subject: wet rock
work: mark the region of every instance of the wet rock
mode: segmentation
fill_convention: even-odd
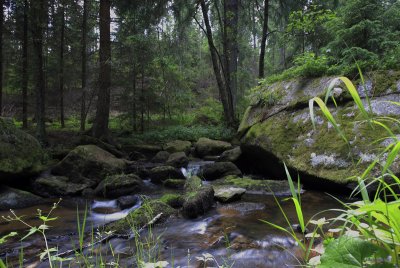
[[[166,188],[175,189],[183,189],[186,182],[185,180],[179,179],[168,179],[164,181],[163,184]]]
[[[214,161],[212,162],[218,161],[219,157],[220,156],[204,156],[203,159],[205,161]]]
[[[72,181],[70,182],[78,183],[84,179],[88,179],[98,183],[108,175],[121,173],[126,167],[127,162],[125,160],[116,158],[115,156],[104,150],[94,145],[86,145],[82,146],[78,146],[73,150],[60,162],[51,170],[54,175],[66,176]]]
[[[184,202],[185,201],[183,196],[178,194],[166,194],[161,197],[160,200],[161,201],[176,209],[178,209],[182,207]]]
[[[217,163],[208,164],[202,167],[200,174],[201,176],[207,180],[215,180],[230,175],[241,176],[242,174],[241,172],[236,165],[230,162],[215,162]]]
[[[147,159],[147,157],[143,154],[140,152],[134,151],[129,154],[129,160],[134,161],[146,161]]]
[[[235,250],[240,250],[255,249],[259,249],[260,247],[256,242],[242,235],[238,235],[232,242],[231,240],[231,246],[229,247]]]
[[[54,176],[50,175],[50,176],[41,177],[36,180],[33,184],[33,188],[35,193],[42,196],[47,197],[75,196],[81,194],[84,190],[94,186],[93,182],[89,180],[82,180],[81,183],[76,183],[72,182],[68,177],[60,176]]]
[[[175,141],[170,142],[166,143],[163,147],[163,150],[168,152],[170,153],[185,152],[186,154],[190,153],[190,150],[192,145],[190,141],[175,140]]]
[[[201,138],[196,142],[195,146],[195,150],[196,154],[200,157],[208,156],[219,155],[225,151],[230,149],[233,147],[230,143],[222,141],[213,140],[206,138]]]
[[[192,176],[188,178],[185,183],[184,188],[186,192],[191,192],[195,191],[201,187],[202,185],[202,180],[197,176]]]
[[[221,187],[214,187],[215,194],[214,195],[216,200],[221,201],[219,202],[227,203],[235,201],[240,200],[243,194],[245,194],[246,190],[247,189],[241,188],[231,187],[227,186],[223,186]]]
[[[218,212],[223,215],[242,215],[265,209],[266,207],[265,205],[260,203],[246,202],[237,202],[239,203],[234,203],[225,205],[225,204],[217,208]]]
[[[138,193],[143,187],[143,181],[137,176],[133,174],[122,174],[120,175],[112,175],[107,177],[99,184],[95,190],[96,195],[100,195],[107,198],[113,198],[120,197],[125,195],[134,194]]]
[[[140,200],[138,196],[136,195],[131,195],[127,196],[123,196],[118,198],[117,201],[119,208],[123,210],[129,208],[130,208],[136,205]]]
[[[152,162],[155,163],[165,163],[168,159],[170,155],[170,153],[166,151],[161,151],[159,152],[153,157]]]
[[[93,208],[93,212],[101,214],[110,214],[117,213],[121,211],[122,210],[118,208],[108,207],[95,207],[97,208]]]
[[[189,162],[189,160],[185,153],[183,152],[179,152],[175,153],[172,153],[169,157],[166,163],[167,165],[176,167],[178,168],[187,166]]]
[[[28,192],[4,186],[0,186],[0,210],[16,209],[29,207],[40,204],[45,202],[45,200],[40,197]]]
[[[41,172],[43,168],[44,152],[39,142],[32,136],[17,128],[14,124],[12,120],[0,117],[0,181],[4,181],[10,179],[15,179],[32,176]]]
[[[164,150],[161,148],[163,147],[158,145],[144,144],[137,144],[135,145],[126,145],[124,148],[125,151],[132,152],[134,151],[139,152],[147,156],[153,156],[158,152]]]
[[[156,223],[162,222],[166,220],[175,213],[175,210],[170,206],[163,202],[159,200],[147,200],[141,207],[128,214],[129,215],[125,218],[109,224],[105,226],[105,231],[112,231],[118,234],[130,234],[132,231],[132,225],[139,229],[145,226],[150,222],[157,216],[161,214],[161,216]]]
[[[156,167],[150,170],[149,172],[149,176],[152,182],[158,184],[163,182],[168,179],[185,179],[185,178],[182,172],[178,169],[174,167],[168,166],[159,166],[161,167]]]
[[[213,206],[214,202],[214,190],[210,185],[200,187],[198,190],[191,192],[187,192],[185,195],[185,201],[182,208],[182,214],[187,218],[195,218],[204,214]]]
[[[228,150],[222,153],[222,154],[218,159],[218,161],[227,162],[236,162],[240,157],[242,153],[240,147],[235,147],[234,149]]]

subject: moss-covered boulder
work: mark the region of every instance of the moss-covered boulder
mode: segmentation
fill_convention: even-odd
[[[143,186],[143,182],[141,178],[133,174],[120,174],[118,175],[112,175],[108,176],[99,184],[95,190],[95,194],[102,196],[106,198],[115,198],[120,197],[126,195],[131,195],[139,193]]]
[[[176,209],[178,209],[182,207],[185,200],[183,195],[177,194],[165,194],[159,199],[162,203],[163,202]]]
[[[49,175],[51,176],[46,176],[36,179],[33,185],[34,192],[40,196],[49,197],[73,196],[80,195],[84,190],[94,186],[93,182],[89,180],[84,180],[78,183],[71,182],[69,178],[62,176],[55,176]]]
[[[168,152],[171,153],[184,152],[187,154],[189,153],[192,145],[193,144],[189,141],[176,140],[171,142],[166,143],[163,147],[163,150]]]
[[[234,148],[226,151],[222,153],[220,157],[216,160],[218,161],[223,162],[234,162],[238,161],[242,153],[240,147],[236,147]]]
[[[178,168],[185,167],[188,165],[189,161],[188,157],[186,156],[185,152],[175,152],[177,153],[172,153],[169,157],[166,163],[167,165],[176,167]]]
[[[170,153],[166,151],[162,151],[158,152],[152,159],[151,162],[156,163],[165,163],[168,159],[170,155]]]
[[[116,157],[110,153],[94,145],[85,145],[83,146],[78,146],[73,150],[60,162],[52,169],[52,174],[61,176],[65,176],[69,178],[71,182],[79,183],[83,180],[90,180],[96,183],[98,183],[104,179],[109,175],[122,173],[127,166],[127,161]]]
[[[323,97],[332,77],[325,78],[279,82],[269,86],[262,86],[258,89],[260,98],[249,107],[239,129],[241,137],[241,147],[245,166],[249,166],[261,173],[284,178],[285,174],[281,163],[285,162],[288,167],[299,171],[303,182],[314,187],[339,185],[348,186],[356,181],[354,176],[360,175],[363,170],[376,159],[391,140],[383,138],[388,136],[386,130],[377,126],[372,128],[361,114],[344,89],[336,88],[335,95],[338,106],[330,105],[330,109],[348,141],[346,144],[334,128],[325,118],[320,111],[316,108],[316,130],[312,125],[308,103],[309,99],[316,96]],[[388,116],[400,119],[400,107],[391,102],[400,102],[400,72],[390,72],[383,75],[377,73],[369,75],[366,79],[366,87],[358,86],[358,90],[361,96],[365,107],[369,106],[365,98],[366,94],[374,96],[371,101],[372,116]],[[273,102],[266,102],[262,96],[274,96]],[[399,173],[400,165],[393,166],[393,172]]]
[[[136,228],[136,230],[142,228],[152,221],[155,217],[161,214],[160,220],[159,218],[157,222],[161,222],[167,219],[176,212],[174,209],[166,203],[159,200],[148,200],[143,203],[141,207],[128,214],[128,216],[123,219],[117,221],[109,224],[105,226],[106,231],[112,231],[118,234],[128,234],[132,232],[132,230]]]
[[[181,179],[168,179],[164,181],[163,184],[166,188],[175,189],[183,189],[186,181]]]
[[[185,196],[185,200],[183,204],[182,211],[183,216],[187,218],[195,218],[204,214],[213,206],[214,202],[214,191],[213,187],[209,185],[205,185],[191,192],[186,192]]]
[[[151,169],[148,175],[153,183],[159,184],[163,182],[168,179],[185,179],[185,177],[181,171],[181,170],[171,166],[160,166]]]
[[[240,176],[242,175],[242,173],[238,168],[236,165],[231,162],[214,162],[216,163],[211,163],[206,165],[202,167],[200,172],[200,176],[207,180],[214,180],[227,176],[231,175]]]
[[[45,202],[45,200],[44,199],[29,192],[8,187],[4,186],[0,186],[0,210],[16,209],[29,207],[40,204]]]
[[[225,151],[231,149],[232,147],[233,146],[229,143],[224,141],[213,140],[206,138],[200,138],[195,144],[195,152],[197,156],[201,157],[210,156],[214,156],[219,155]]]
[[[31,176],[40,172],[43,168],[44,152],[39,142],[32,136],[17,128],[14,124],[12,120],[0,117],[0,182],[7,179],[11,179]]]
[[[202,185],[202,180],[197,176],[192,176],[188,178],[185,183],[184,188],[186,192],[191,192],[195,191],[201,187]]]

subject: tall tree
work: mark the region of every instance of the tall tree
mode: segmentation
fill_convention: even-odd
[[[261,79],[265,77],[265,59],[266,43],[268,35],[268,31],[269,11],[269,0],[265,0],[264,3],[264,9],[262,34],[260,51],[259,64],[259,78]]]
[[[0,116],[2,115],[3,105],[2,106],[3,101],[2,97],[3,93],[3,34],[4,14],[4,0],[0,0],[1,11],[0,18]]]
[[[28,71],[28,13],[29,5],[28,0],[24,0],[23,13],[23,26],[22,49],[22,86],[22,114],[23,128],[28,128],[28,78],[29,80]]]
[[[37,135],[38,138],[43,144],[47,142],[46,132],[45,125],[45,75],[44,70],[43,39],[44,31],[46,27],[47,21],[47,2],[44,0],[36,0],[31,2],[31,6],[30,10],[31,18],[30,17],[31,24],[31,28],[33,40],[32,39],[36,58],[35,75],[36,87],[35,85],[36,103],[36,113]]]
[[[83,131],[85,130],[86,120],[86,113],[87,115],[86,106],[86,83],[87,79],[86,75],[87,65],[87,34],[88,6],[88,0],[83,0],[83,8],[82,25],[81,50],[81,88],[82,92],[81,105],[80,130]]]
[[[65,128],[64,111],[64,58],[65,36],[65,10],[64,1],[60,1],[59,3],[60,21],[60,37],[59,58],[59,92],[60,118],[61,128]]]
[[[96,115],[93,127],[93,136],[97,138],[108,138],[109,109],[110,111],[110,97],[111,75],[111,51],[110,28],[110,11],[111,5],[110,0],[100,0],[100,10],[99,14],[100,28],[100,52],[99,50],[100,58],[99,87],[97,105]]]

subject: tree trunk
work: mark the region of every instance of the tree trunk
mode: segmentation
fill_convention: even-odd
[[[85,131],[86,125],[86,117],[87,113],[86,108],[86,70],[87,62],[86,64],[87,58],[87,30],[88,8],[88,0],[83,0],[83,11],[82,24],[81,51],[81,55],[82,59],[81,64],[81,89],[82,93],[81,98],[81,108],[80,125],[80,129],[81,131]]]
[[[144,131],[144,107],[145,103],[144,90],[144,66],[142,62],[141,71],[141,95],[140,99],[141,107],[141,133],[145,132]]]
[[[100,65],[99,88],[97,106],[96,115],[93,127],[93,136],[97,138],[108,138],[108,125],[109,121],[110,101],[111,72],[111,51],[110,28],[110,0],[100,0]]]
[[[136,132],[137,130],[136,118],[137,116],[136,101],[136,97],[137,79],[137,75],[136,66],[134,63],[132,69],[132,79],[133,77],[132,86],[132,91],[133,89],[132,96],[132,123],[133,131]],[[133,57],[132,57],[133,59],[135,58]]]
[[[36,59],[35,77],[36,83],[35,89],[36,99],[36,116],[37,132],[37,136],[39,140],[42,144],[46,144],[47,141],[45,125],[45,75],[44,70],[43,39],[44,31],[46,26],[47,20],[47,15],[46,0],[36,0],[31,2],[31,19],[33,43]]]
[[[29,8],[28,4],[28,0],[24,0],[23,29],[22,52],[22,114],[23,128],[26,129],[28,128],[28,110],[27,112],[28,104],[27,98],[28,88],[28,78],[29,80],[28,71],[28,8]]]
[[[223,43],[225,59],[225,72],[226,88],[230,117],[228,123],[231,126],[236,126],[236,118],[235,111],[237,95],[237,82],[238,60],[238,22],[239,0],[224,0],[224,30]]]
[[[60,104],[60,120],[61,128],[65,128],[64,109],[64,62],[65,30],[65,9],[63,1],[59,4],[61,5],[60,10],[60,35],[59,66],[59,94],[60,100],[59,98]]]
[[[3,34],[4,14],[4,0],[0,0],[1,11],[0,18],[0,116],[2,115],[3,107]]]
[[[269,0],[265,0],[264,3],[264,16],[263,25],[262,36],[260,52],[259,65],[259,78],[261,79],[265,77],[265,59],[266,43],[268,35],[268,30],[269,10]]]
[[[206,34],[209,46],[213,67],[214,73],[219,91],[219,93],[223,107],[225,121],[229,124],[233,121],[234,115],[230,109],[228,102],[228,96],[225,83],[224,82],[222,71],[221,72],[222,63],[220,64],[218,53],[214,43],[211,25],[208,15],[208,8],[205,2],[205,0],[201,0],[200,3],[203,16],[204,23],[206,30]]]

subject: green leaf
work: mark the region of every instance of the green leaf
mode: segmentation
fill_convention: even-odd
[[[322,268],[334,268],[338,267],[343,268],[371,267],[366,265],[369,258],[373,257],[373,255],[379,253],[382,249],[376,245],[368,241],[363,240],[358,238],[354,238],[346,236],[343,236],[328,244],[325,251],[321,258],[321,264],[317,267]],[[394,267],[392,266],[383,266],[386,267]]]
[[[39,229],[35,227],[32,227],[29,231],[27,235],[22,238],[21,237],[21,241],[22,241],[35,233],[39,231]]]

